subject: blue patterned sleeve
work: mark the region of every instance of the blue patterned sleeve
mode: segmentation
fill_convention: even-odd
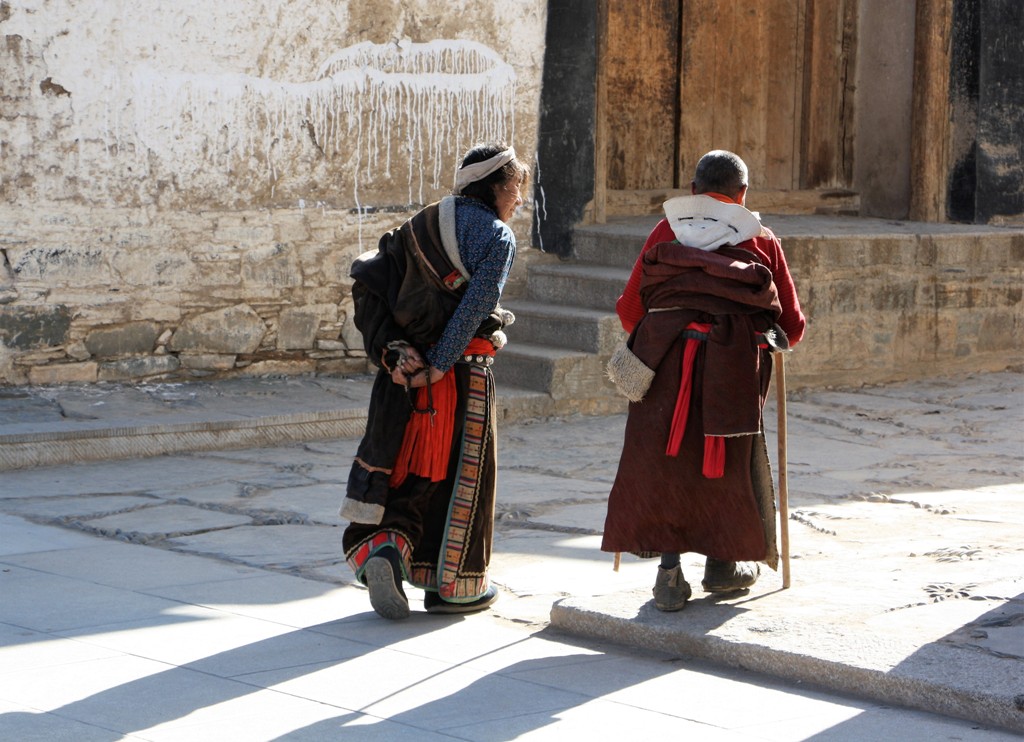
[[[428,363],[441,371],[449,370],[463,353],[481,324],[497,305],[514,260],[516,247],[514,235],[508,226],[499,220],[492,211],[479,202],[460,198],[456,204],[456,229],[460,256],[470,276],[466,291],[437,344],[426,352]]]

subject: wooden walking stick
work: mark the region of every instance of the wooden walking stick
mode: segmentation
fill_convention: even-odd
[[[782,567],[782,585],[784,589],[790,588],[790,567],[788,513],[787,450],[787,421],[784,352],[775,352],[774,356],[776,360],[776,378],[778,430],[777,434],[778,442],[778,464],[780,532]]]

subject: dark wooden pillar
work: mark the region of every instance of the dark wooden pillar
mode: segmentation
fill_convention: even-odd
[[[974,221],[980,223],[994,223],[1008,217],[1019,221],[1024,215],[1024,4],[1017,0],[987,0],[980,4],[978,79],[977,182]]]
[[[594,196],[594,145],[596,90],[598,6],[593,0],[549,0],[534,188],[535,210],[532,244],[546,251],[568,258],[571,254],[571,228],[583,219],[585,208]]]
[[[942,216],[955,221],[979,223],[1019,222],[1024,215],[1024,5],[1018,0],[945,0],[950,4],[948,74],[949,165],[944,183]],[[921,149],[935,145],[919,133]]]

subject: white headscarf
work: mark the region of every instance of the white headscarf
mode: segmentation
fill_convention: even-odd
[[[682,244],[706,251],[712,251],[725,244],[735,245],[759,235],[761,231],[759,215],[738,204],[721,202],[710,196],[700,194],[677,197],[664,202],[665,213],[676,239]]]
[[[464,187],[473,182],[483,179],[514,159],[516,155],[512,146],[486,160],[468,165],[458,169],[456,173],[455,192],[460,194]]]

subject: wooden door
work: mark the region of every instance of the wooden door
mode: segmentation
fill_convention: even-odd
[[[615,190],[642,190],[675,187],[678,155],[678,142],[680,0],[610,0],[607,4],[607,42],[603,61],[599,60],[605,77],[604,99],[607,103],[605,122],[607,129],[607,188]]]
[[[687,192],[697,160],[708,149],[728,149],[742,156],[750,168],[751,207],[785,211],[821,210],[823,204],[848,207],[856,195],[848,191],[852,178],[853,73],[857,0],[759,0],[755,3],[727,0],[605,0],[599,67],[597,201],[604,200],[607,213],[654,213],[672,193]]]

